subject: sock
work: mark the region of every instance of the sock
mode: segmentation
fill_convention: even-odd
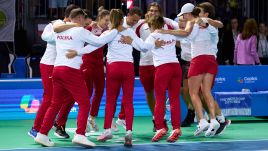
[[[207,124],[208,123],[206,119],[200,119],[199,124],[202,125]]]
[[[225,122],[225,118],[223,114],[221,112],[221,114],[216,116],[216,118],[220,123],[224,123]]]

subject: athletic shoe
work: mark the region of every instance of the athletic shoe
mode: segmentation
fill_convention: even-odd
[[[65,125],[61,126],[58,126],[54,133],[55,136],[59,138],[65,138],[66,139],[70,137],[66,132],[65,129]]]
[[[98,141],[103,142],[108,141],[106,140],[112,139],[112,134],[110,129],[106,129],[102,135],[97,138]]]
[[[157,142],[161,139],[167,134],[167,130],[165,128],[161,128],[163,129],[157,130],[157,131],[153,138],[152,137],[152,142]]]
[[[111,130],[114,132],[118,132],[119,131],[115,123],[114,124],[114,120],[112,121]]]
[[[220,126],[219,122],[215,119],[211,119],[211,122],[208,129],[205,133],[206,138],[207,137],[211,137],[214,136],[216,132],[219,128]]]
[[[75,144],[85,147],[87,147],[91,148],[96,146],[95,143],[94,143],[87,139],[87,137],[83,135],[77,134],[76,133],[73,139],[72,138],[72,143]]]
[[[198,136],[203,132],[204,132],[208,129],[210,125],[205,119],[201,119],[198,125],[197,124],[197,129],[194,133],[194,136]]]
[[[129,147],[133,146],[132,145],[132,131],[128,130],[126,133],[125,138],[124,146]]]
[[[118,118],[116,122],[117,125],[122,126],[125,130],[126,128],[126,124],[125,120],[121,119]]]
[[[225,119],[225,122],[221,123],[219,121],[220,125],[220,126],[216,132],[215,135],[218,136],[222,134],[223,134],[224,130],[225,132],[226,127],[227,127],[231,124],[231,120],[229,120]]]
[[[188,109],[187,115],[184,121],[182,122],[181,127],[189,127],[192,126],[190,125],[194,123],[195,113],[195,111],[190,109]]]
[[[95,118],[93,119],[89,119],[89,121],[88,121],[92,132],[98,132],[99,130],[99,129],[95,120]]]
[[[152,120],[153,124],[153,132],[156,132],[157,131],[156,128],[155,120]]]
[[[33,128],[31,128],[31,129],[28,133],[28,135],[32,137],[32,138],[36,138],[38,131]]]
[[[172,131],[170,136],[167,138],[167,142],[168,142],[172,143],[177,141],[181,135],[182,133],[180,129],[176,129]]]
[[[47,147],[51,147],[54,146],[54,143],[50,140],[48,136],[40,133],[38,131],[36,138],[34,139],[36,143],[40,144]]]

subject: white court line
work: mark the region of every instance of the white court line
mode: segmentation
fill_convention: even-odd
[[[2,82],[38,82],[42,80],[40,79],[10,79],[8,80],[0,80],[0,84]]]
[[[253,142],[264,141],[268,141],[268,139],[260,139],[256,140],[235,140],[219,141],[204,141],[192,142],[186,141],[188,142],[178,142],[174,144],[175,143],[167,143],[169,142],[163,143],[158,143],[160,142],[155,143],[151,142],[153,143],[147,143],[133,144],[133,146],[151,145],[172,145],[189,144],[193,144],[210,143],[222,143],[239,142]],[[0,149],[0,151],[3,150],[24,150],[28,149],[26,150],[33,149],[31,150],[39,149],[37,150],[46,149],[51,149],[64,148],[68,148],[79,147],[83,148],[83,147],[75,145],[73,146],[56,147],[51,147],[35,148],[20,148],[4,149]],[[96,145],[96,147],[104,147],[119,146],[123,146],[123,144],[110,144],[108,145]],[[259,150],[262,151],[267,151],[265,150]]]

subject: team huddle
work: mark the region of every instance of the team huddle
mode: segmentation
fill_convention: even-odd
[[[170,105],[171,120],[172,130],[166,142],[176,142],[182,134],[181,128],[180,93],[181,93],[188,107],[192,107],[197,115],[198,125],[194,135],[198,136],[204,132],[206,137],[209,137],[222,134],[224,130],[230,123],[223,115],[211,92],[218,69],[216,58],[218,38],[218,28],[222,28],[223,24],[219,21],[213,19],[215,12],[214,6],[206,2],[195,6],[190,3],[185,4],[178,15],[179,23],[164,17],[159,4],[154,2],[149,4],[145,19],[141,19],[142,14],[140,9],[136,7],[129,10],[126,17],[120,9],[113,9],[109,11],[104,9],[99,10],[96,21],[86,26],[88,16],[86,11],[74,5],[70,5],[66,8],[64,20],[55,20],[48,24],[43,31],[42,39],[47,42],[47,49],[40,63],[40,68],[44,92],[44,96],[32,128],[28,133],[39,144],[46,146],[54,146],[53,142],[49,139],[48,134],[51,128],[55,129],[55,136],[62,138],[67,138],[71,137],[65,132],[65,127],[69,113],[76,101],[79,108],[77,119],[77,128],[72,143],[92,148],[96,145],[86,137],[86,132],[99,131],[96,121],[100,104],[104,91],[104,84],[106,87],[104,131],[96,140],[103,142],[113,138],[113,132],[118,131],[116,125],[123,126],[126,131],[124,145],[132,147],[132,128],[134,115],[133,98],[135,76],[132,52],[133,48],[140,51],[139,76],[145,92],[148,105],[152,114],[154,136],[152,138],[152,142],[157,142],[167,135],[169,129],[165,118],[166,108],[166,91],[168,91],[168,98]],[[116,103],[122,87],[122,97],[121,110],[115,123],[113,120],[115,116]],[[177,59],[176,49],[178,45],[182,48],[181,61]],[[104,47],[107,43],[106,67],[104,65]],[[203,108],[209,115],[209,121],[204,117]],[[89,98],[93,98],[90,104]]]

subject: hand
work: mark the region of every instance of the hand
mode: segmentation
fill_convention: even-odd
[[[121,32],[126,29],[122,26],[118,26],[117,28],[118,32]]]
[[[97,22],[93,21],[92,21],[90,25],[92,28],[97,28]]]
[[[159,48],[165,45],[165,42],[163,40],[159,40],[159,38],[155,41],[155,45],[158,49]]]
[[[65,55],[67,55],[65,56],[69,59],[71,59],[77,56],[77,54],[78,56],[77,51],[73,50],[68,50]]]
[[[202,18],[198,18],[196,21],[196,22],[200,27],[202,29],[206,28],[208,25],[206,22],[206,20],[205,22]]]
[[[131,37],[122,35],[120,40],[122,43],[131,45],[133,41],[133,39]]]

